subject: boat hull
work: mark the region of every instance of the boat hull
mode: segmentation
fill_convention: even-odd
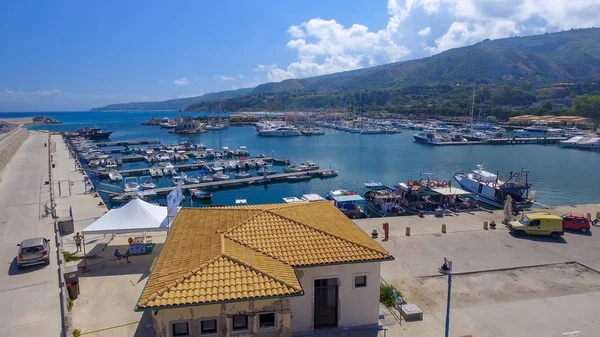
[[[89,139],[105,139],[109,138],[113,131],[105,131],[107,132],[103,132],[91,134],[74,134],[71,136],[76,137],[83,137]]]

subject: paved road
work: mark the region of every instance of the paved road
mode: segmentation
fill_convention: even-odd
[[[0,274],[0,336],[6,337],[37,336],[59,336],[61,327],[56,256],[55,249],[51,255],[51,265],[35,267],[21,271],[16,266],[17,243],[26,238],[42,236],[52,240],[52,247],[54,247],[53,223],[51,218],[39,218],[45,202],[49,202],[49,188],[42,183],[47,180],[48,150],[42,146],[47,140],[47,134],[32,132],[25,142],[3,171],[0,186],[0,259],[2,267]]]

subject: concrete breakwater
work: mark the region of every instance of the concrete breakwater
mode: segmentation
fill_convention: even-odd
[[[19,127],[15,130],[11,131],[11,133],[6,135],[0,142],[0,171],[4,169],[4,168],[20,147],[28,138],[29,132],[25,129]],[[41,143],[40,146],[44,146]]]

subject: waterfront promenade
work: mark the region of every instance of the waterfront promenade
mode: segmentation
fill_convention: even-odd
[[[0,255],[3,265],[3,270],[0,274],[0,302],[2,306],[0,317],[0,336],[7,337],[38,336],[59,336],[61,329],[59,298],[59,286],[57,274],[56,248],[54,238],[53,221],[51,217],[41,217],[44,203],[49,202],[49,187],[43,183],[48,179],[48,149],[42,145],[48,141],[48,133],[31,132],[28,138],[8,163],[2,172],[0,186]],[[20,271],[16,266],[17,245],[25,238],[44,237],[51,239],[50,266],[35,266]]]

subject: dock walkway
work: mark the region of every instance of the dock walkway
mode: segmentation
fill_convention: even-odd
[[[307,180],[318,177],[324,172],[329,171],[325,169],[319,169],[321,170],[306,171],[302,172],[284,173],[270,175],[265,179],[264,175],[238,179],[232,179],[220,181],[215,181],[203,183],[182,185],[183,190],[186,190],[195,188],[204,189],[210,189],[231,187],[235,186],[248,185],[286,181],[288,177],[299,176],[310,174],[310,178],[305,179]],[[160,195],[166,195],[177,186],[169,186],[166,187],[144,190],[145,193],[154,193]],[[125,192],[118,195],[129,195],[133,196],[138,194],[138,192]],[[114,192],[98,190],[101,192],[114,194]]]
[[[483,141],[475,141],[453,142],[426,143],[425,144],[429,145],[440,146],[481,145],[510,145],[533,144],[556,144],[568,138],[564,137],[546,137],[544,138],[505,138],[491,139]]]
[[[237,162],[241,160],[227,160],[225,161],[215,161],[199,163],[184,164],[178,165],[173,165],[175,169],[184,170],[188,170],[203,169],[212,167],[218,164],[223,164],[233,162]],[[156,167],[144,167],[146,168],[141,168],[121,170],[115,170],[120,174],[132,175],[143,174],[149,174],[151,168],[158,168]],[[106,171],[88,170],[96,175],[103,176],[108,176],[112,172],[116,171]],[[261,160],[267,162],[272,162],[274,159],[267,157],[265,158],[250,158],[246,160]],[[162,169],[163,167],[157,167]]]

